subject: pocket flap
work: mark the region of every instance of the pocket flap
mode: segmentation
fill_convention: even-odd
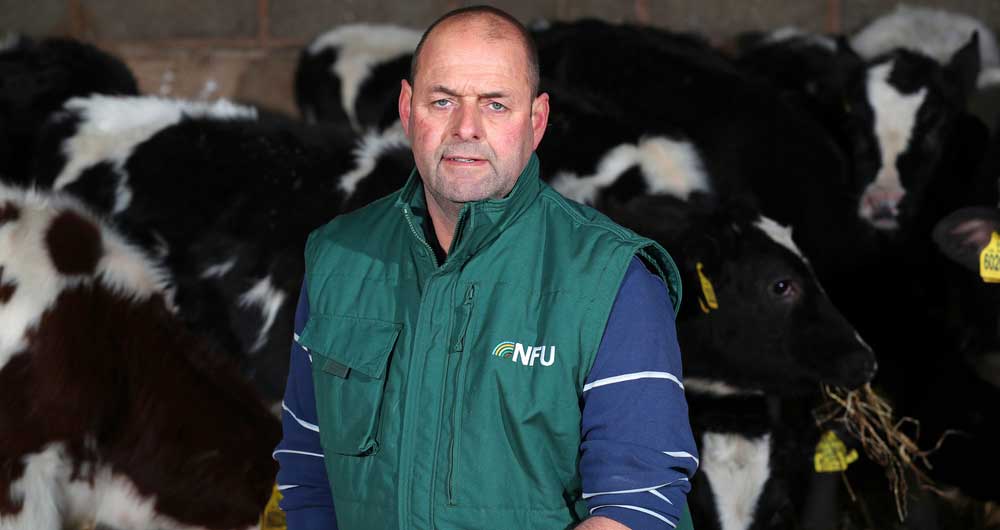
[[[380,320],[339,316],[311,315],[299,338],[299,343],[314,355],[313,363],[322,363],[321,368],[331,374],[346,378],[351,370],[355,370],[373,378],[381,379],[384,375],[388,359],[402,329],[402,324]]]

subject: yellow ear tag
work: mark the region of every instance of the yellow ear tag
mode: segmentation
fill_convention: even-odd
[[[696,267],[700,282],[703,298],[699,299],[699,305],[702,312],[707,314],[711,310],[718,309],[718,303],[712,283],[703,271],[703,265],[701,262],[697,262]]]
[[[846,445],[839,439],[834,431],[830,430],[823,434],[816,447],[814,458],[814,466],[817,473],[841,472],[847,469],[849,465],[858,459],[858,454],[856,450],[847,451]]]
[[[993,232],[990,243],[982,250],[979,257],[980,269],[980,274],[984,282],[993,283],[1000,283],[1000,234]]]
[[[275,484],[270,498],[265,507],[260,522],[260,530],[287,530],[285,513],[281,509],[278,504],[282,497],[282,495]]]

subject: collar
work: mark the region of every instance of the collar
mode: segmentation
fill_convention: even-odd
[[[512,191],[503,199],[487,199],[466,203],[461,208],[457,221],[451,249],[443,266],[453,263],[465,261],[495,239],[533,203],[541,191],[542,187],[539,177],[539,160],[533,152],[525,168],[519,176]],[[432,222],[428,216],[422,181],[415,167],[394,204],[400,209],[412,229],[412,235],[422,244],[426,245],[422,231],[416,228]]]

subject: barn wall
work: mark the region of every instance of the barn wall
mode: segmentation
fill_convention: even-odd
[[[315,35],[338,24],[364,21],[394,23],[423,29],[441,13],[472,2],[456,0],[429,0],[418,2],[391,0],[0,0],[0,33],[14,31],[36,36],[49,35],[71,36],[92,42],[121,56],[135,72],[144,93],[191,98],[231,97],[295,114],[291,81],[298,50]],[[540,18],[570,20],[590,16],[611,21],[645,23],[677,30],[701,32],[724,47],[737,33],[793,25],[814,31],[850,31],[897,4],[891,0],[504,0],[495,3],[526,22]],[[956,10],[979,18],[994,28],[1000,28],[1000,0],[922,0],[912,3]]]

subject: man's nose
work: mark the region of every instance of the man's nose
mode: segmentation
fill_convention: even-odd
[[[464,141],[479,140],[483,138],[482,117],[476,104],[462,104],[454,115],[456,121],[453,134],[457,138]]]

